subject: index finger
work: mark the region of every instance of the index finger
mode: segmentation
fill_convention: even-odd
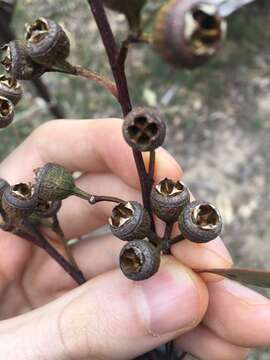
[[[63,166],[71,171],[77,171],[95,173],[104,173],[111,172],[117,175],[125,182],[132,187],[139,189],[139,181],[131,149],[124,140],[122,136],[122,119],[97,119],[95,120],[58,120],[49,122],[36,129],[6,160],[3,161],[0,166],[0,176],[11,182],[24,181],[33,177],[33,169],[42,166],[48,162],[53,162]],[[158,178],[166,171],[168,177],[179,178],[183,175],[180,166],[162,149],[162,156],[158,158],[155,176]],[[145,158],[147,167],[148,158],[147,155]]]

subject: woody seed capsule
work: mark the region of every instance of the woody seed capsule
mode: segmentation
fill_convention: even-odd
[[[62,201],[59,200],[55,201],[40,201],[40,199],[35,210],[35,214],[39,216],[39,217],[46,218],[52,217],[56,215],[60,209],[62,205]]]
[[[14,106],[12,102],[8,99],[2,96],[0,96],[0,128],[4,128],[11,124],[13,120],[14,116]]]
[[[120,204],[115,207],[112,212],[112,215],[109,219],[110,228],[113,235],[124,241],[130,241],[136,239],[142,239],[146,237],[149,233],[151,225],[150,224],[150,217],[146,209],[143,208],[142,205],[135,201],[131,201],[124,204]]]
[[[1,75],[0,76],[0,96],[4,97],[8,99],[15,105],[21,100],[22,96],[22,89],[20,85],[17,81],[16,79],[13,79],[9,77],[4,74],[3,74]]]
[[[31,24],[26,24],[26,36],[28,53],[34,61],[47,67],[47,68],[51,68],[55,64],[64,60],[69,56],[70,48],[70,43],[68,37],[60,25],[54,21],[41,17]]]
[[[22,42],[18,40],[14,40],[3,46],[1,49],[5,51],[5,55],[1,63],[3,64],[7,73],[13,78],[17,80],[32,80],[41,76],[46,70],[44,67],[34,62],[30,57],[25,46]]]
[[[166,178],[163,180],[152,189],[151,196],[151,203],[154,213],[162,220],[169,223],[176,222],[181,212],[187,203],[188,204],[190,201],[190,195],[188,190],[186,186],[180,181],[175,182]]]
[[[157,147],[161,146],[164,141],[166,134],[166,126],[164,121],[161,117],[159,113],[156,109],[148,108],[135,108],[128,114],[124,120],[122,129],[124,138],[129,145],[135,150],[142,151],[142,152],[155,150]]]
[[[216,6],[207,1],[195,0],[171,0],[166,2],[159,12],[156,19],[153,35],[153,43],[155,51],[158,52],[165,61],[176,67],[183,67],[192,69],[205,63],[216,54],[226,34],[226,21],[220,17]]]
[[[8,186],[5,190],[2,197],[2,207],[6,214],[7,214],[8,218],[15,221],[20,220],[29,216],[33,213],[37,205],[38,200],[33,188],[30,184],[20,183],[13,186]]]
[[[127,278],[131,280],[139,281],[148,279],[152,276],[158,271],[160,264],[160,252],[157,247],[156,247],[147,240],[133,240],[126,244],[123,248],[120,254],[120,267],[122,271]]]
[[[221,216],[219,210],[208,202],[194,201],[187,205],[186,205],[181,214],[178,223],[181,233],[185,238],[197,243],[205,243],[210,241],[214,239],[220,235],[222,230],[223,224]]]

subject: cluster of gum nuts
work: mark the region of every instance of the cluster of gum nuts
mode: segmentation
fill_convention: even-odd
[[[114,198],[117,205],[113,208],[109,223],[110,229],[113,235],[122,240],[127,242],[122,248],[119,259],[120,267],[125,276],[132,280],[144,280],[152,276],[158,271],[162,253],[169,253],[172,245],[184,239],[198,243],[204,243],[212,240],[219,236],[222,230],[222,221],[219,211],[210,203],[202,201],[191,201],[189,189],[180,181],[175,182],[166,178],[153,186],[150,197],[151,207],[154,214],[168,226],[178,223],[180,234],[174,238],[167,236],[159,237],[153,230],[150,214],[138,201],[126,201]],[[70,196],[74,195],[86,200],[93,206],[97,201],[98,196],[89,194],[76,186],[73,176],[64,168],[57,164],[49,163],[35,171],[36,176],[34,185],[22,183],[11,186],[4,180],[0,180],[0,189],[1,203],[0,210],[3,220],[2,229],[12,231],[20,228],[24,221],[28,221],[42,224],[42,219],[54,218],[61,207],[62,201]],[[157,110],[150,108],[134,108],[123,121],[123,135],[126,141],[134,150],[144,152],[153,151],[162,144],[165,138],[166,130],[165,123]]]

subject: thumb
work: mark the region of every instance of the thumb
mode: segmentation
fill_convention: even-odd
[[[0,323],[0,348],[1,358],[11,360],[24,359],[30,360],[43,359],[58,360],[70,358],[78,359],[113,359],[117,360],[135,357],[156,347],[195,327],[201,320],[206,310],[208,299],[208,294],[205,286],[201,279],[190,270],[177,262],[170,256],[164,258],[160,270],[154,277],[142,282],[132,282],[125,278],[119,270],[113,270],[94,279],[49,304],[27,314]]]

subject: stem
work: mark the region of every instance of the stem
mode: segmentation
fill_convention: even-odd
[[[87,0],[89,4],[94,17],[102,39],[107,55],[115,81],[118,92],[118,98],[124,117],[132,110],[132,108],[125,71],[125,61],[121,65],[119,62],[119,51],[109,23],[101,0]],[[145,166],[141,152],[133,150],[133,156],[137,167],[137,171],[139,176],[143,200],[144,206],[149,212],[151,215],[151,209],[149,195],[148,176],[146,172]]]
[[[185,238],[182,234],[179,235],[170,240],[170,245],[173,245],[186,239]]]
[[[86,282],[86,280],[83,275],[83,273],[72,265],[54,248],[48,241],[38,230],[34,225],[26,221],[24,221],[22,225],[18,230],[18,234],[35,245],[45,250],[48,254],[50,256],[65,270],[65,272],[69,274],[78,285],[80,285]]]
[[[75,259],[72,253],[71,249],[68,244],[61,226],[60,225],[57,215],[54,215],[53,218],[52,230],[60,237],[61,242],[63,246],[67,257],[69,261],[74,267],[75,268],[80,271]]]
[[[90,194],[76,187],[73,191],[73,195],[74,195],[82,199],[86,200],[92,205],[96,204],[96,203],[105,201],[109,202],[118,203],[126,203],[126,201],[122,199],[116,197],[108,196],[102,196]]]
[[[171,244],[171,236],[173,228],[173,224],[175,223],[166,223],[164,234],[162,241],[162,243],[163,253],[169,255],[171,254],[170,248]]]
[[[117,100],[118,98],[118,92],[116,86],[112,81],[101,75],[97,73],[90,70],[84,68],[78,65],[75,65],[74,68],[76,69],[76,73],[73,75],[75,75],[91,80],[95,81],[98,84],[102,86],[108,90]]]

